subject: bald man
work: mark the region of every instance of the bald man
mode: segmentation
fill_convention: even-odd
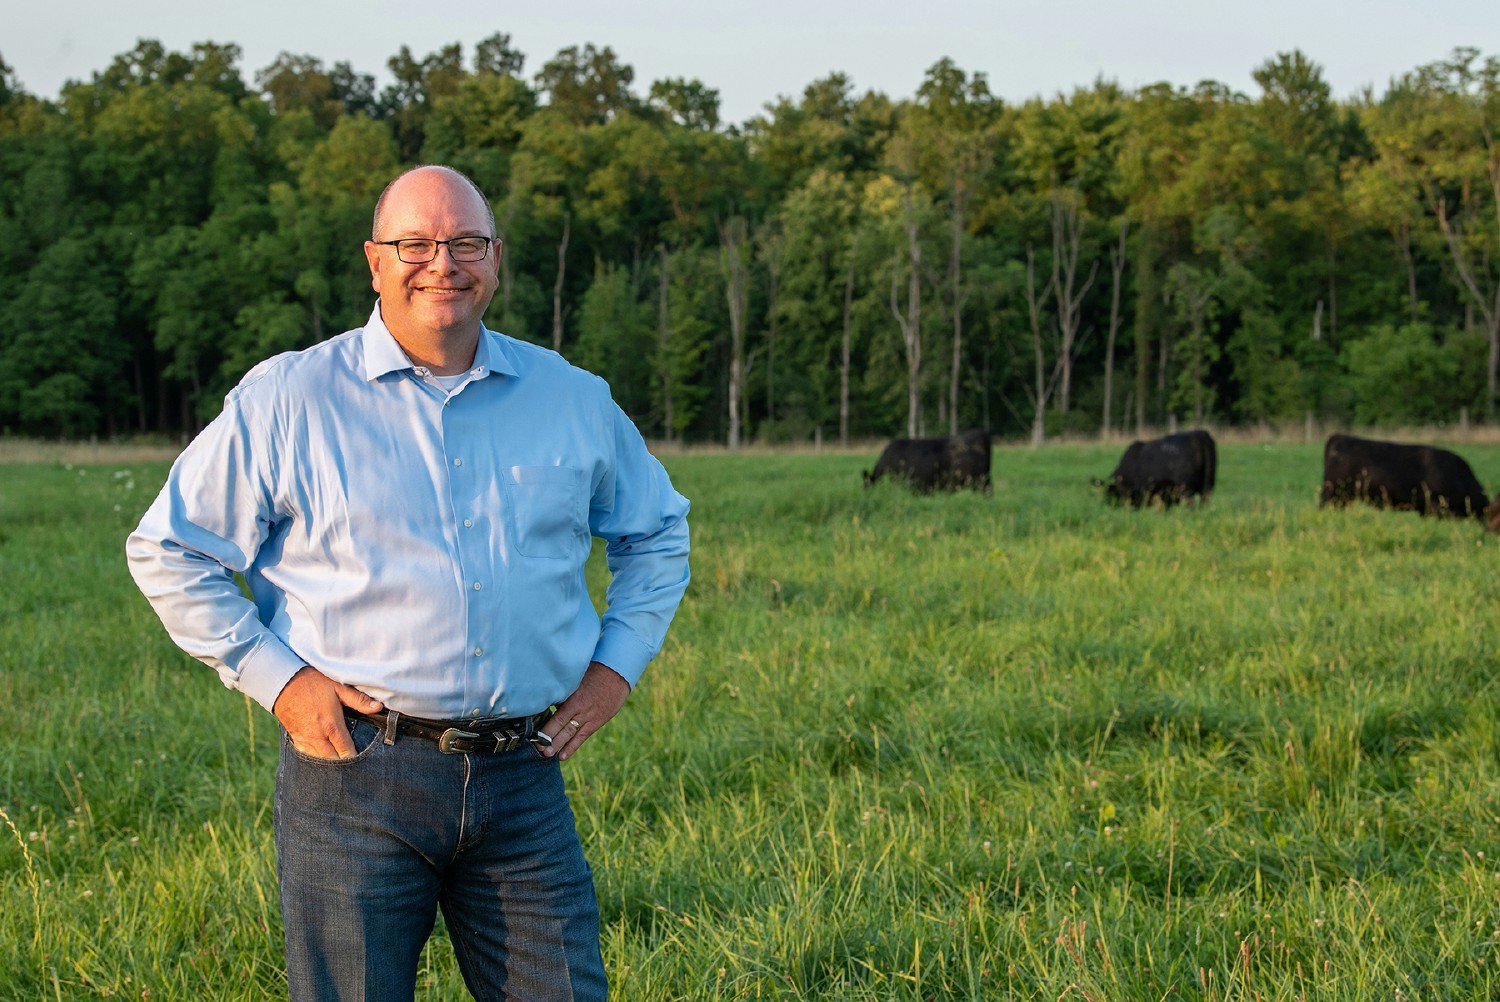
[[[481,319],[496,290],[501,249],[488,200],[472,181],[451,168],[427,165],[400,174],[381,194],[364,250],[378,302],[364,327],[258,364],[226,398],[222,413],[186,449],[126,546],[130,571],[177,644],[276,715],[284,730],[273,811],[291,1000],[411,1000],[420,956],[441,908],[466,984],[477,999],[590,1000],[607,997],[593,879],[578,837],[559,766],[616,715],[660,646],[688,582],[687,504],[601,381],[542,348],[488,330]],[[583,573],[593,537],[603,538],[610,579],[602,616],[589,599]]]

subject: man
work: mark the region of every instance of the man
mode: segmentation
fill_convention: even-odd
[[[227,397],[222,414],[187,447],[126,547],[131,571],[176,643],[277,715],[284,731],[273,811],[291,999],[412,999],[420,954],[441,908],[466,984],[478,999],[604,999],[597,899],[558,767],[617,713],[661,643],[688,581],[687,505],[602,382],[544,349],[487,330],[480,320],[497,287],[500,245],[488,202],[471,180],[446,167],[423,166],[395,178],[380,197],[365,252],[379,303],[363,328],[259,364]],[[603,538],[611,577],[602,619],[591,604],[583,576],[592,536]]]

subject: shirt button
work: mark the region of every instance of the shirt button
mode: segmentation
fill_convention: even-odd
[[[472,528],[473,524],[472,520],[465,518],[462,525],[466,528]]]
[[[482,586],[480,581],[475,581],[473,584],[473,590],[477,591],[481,590]]]
[[[462,467],[462,458],[455,458],[453,461],[453,465],[456,467]]]
[[[475,647],[472,654],[476,657],[479,657],[483,655],[484,651],[482,647]]]

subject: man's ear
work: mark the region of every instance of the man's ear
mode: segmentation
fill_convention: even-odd
[[[366,241],[363,246],[371,274],[371,285],[375,292],[380,293],[380,282],[381,246],[371,241]]]

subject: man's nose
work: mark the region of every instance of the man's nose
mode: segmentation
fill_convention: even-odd
[[[436,248],[433,258],[427,263],[427,267],[437,270],[452,270],[457,268],[458,262],[453,258],[451,249],[447,243],[440,243]]]

